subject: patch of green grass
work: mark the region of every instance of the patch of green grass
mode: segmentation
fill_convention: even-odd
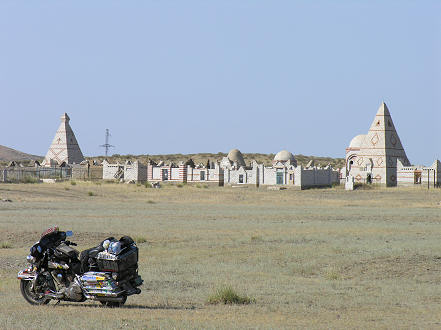
[[[184,186],[184,184],[180,183],[178,185],[177,183],[177,188],[183,188]]]
[[[71,189],[68,187],[64,187],[64,190],[69,191]]]
[[[154,204],[156,203],[152,200],[147,200],[147,203],[150,204]]]
[[[208,303],[211,304],[247,304],[254,303],[255,301],[256,300],[247,296],[243,296],[237,293],[232,287],[228,286],[219,289],[212,295],[208,298]]]
[[[8,242],[1,242],[0,245],[0,249],[8,249],[12,248],[12,245]]]
[[[77,184],[76,181],[72,181],[69,183],[73,186],[75,186]]]
[[[88,196],[94,196],[95,194],[91,191],[89,191],[88,194]]]

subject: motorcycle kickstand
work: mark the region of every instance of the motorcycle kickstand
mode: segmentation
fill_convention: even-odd
[[[59,305],[61,301],[62,300],[58,300],[54,305],[55,306]]]

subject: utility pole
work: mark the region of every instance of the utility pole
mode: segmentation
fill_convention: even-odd
[[[106,128],[105,139],[105,144],[99,146],[105,148],[105,154],[106,158],[108,156],[108,152],[110,148],[115,147],[115,146],[109,144],[109,139],[111,135],[108,128],[107,130]]]

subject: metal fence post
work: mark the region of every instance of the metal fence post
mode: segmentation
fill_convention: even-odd
[[[430,188],[430,169],[427,169],[428,181],[427,187],[429,191]]]

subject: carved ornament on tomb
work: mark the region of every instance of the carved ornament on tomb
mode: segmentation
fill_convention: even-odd
[[[379,139],[378,135],[376,132],[375,134],[371,139],[372,146],[373,144],[374,146],[378,143]]]
[[[397,142],[397,139],[393,133],[390,138],[390,141],[393,146],[395,146]]]

